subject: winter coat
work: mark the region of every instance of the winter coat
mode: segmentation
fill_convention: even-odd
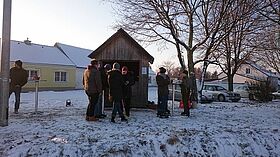
[[[84,90],[88,93],[90,94],[99,93],[102,91],[102,85],[101,76],[100,72],[96,67],[89,65],[87,69],[84,72],[83,76],[83,80]]]
[[[106,90],[104,89],[109,88],[108,80],[108,76],[104,68],[102,67],[101,66],[99,70],[101,74],[102,86],[102,90]]]
[[[13,89],[17,86],[17,87],[21,87],[25,85],[27,83],[28,79],[28,73],[26,69],[14,67],[10,69],[10,88]]]
[[[109,94],[112,98],[112,101],[121,101],[123,97],[123,88],[124,84],[121,72],[118,70],[112,70],[108,72],[108,78],[109,90]]]
[[[132,96],[132,90],[131,86],[135,84],[134,77],[132,72],[127,72],[127,74],[123,75],[122,75],[124,83],[123,92],[123,94],[124,98],[128,98]]]
[[[180,84],[181,88],[181,92],[187,93],[190,92],[191,86],[191,81],[189,77],[185,76],[182,78],[182,83]],[[182,91],[184,89],[187,91]]]
[[[170,84],[170,80],[169,76],[163,73],[158,73],[156,77],[156,81],[158,86],[158,95],[160,96],[164,96],[168,95],[168,85]]]

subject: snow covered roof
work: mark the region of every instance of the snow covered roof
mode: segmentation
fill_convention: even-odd
[[[76,66],[77,67],[84,68],[88,67],[87,66],[90,62],[90,58],[88,56],[93,50],[86,49],[77,47],[64,44],[60,43],[56,43],[55,46],[56,47],[60,49]]]
[[[23,61],[24,62],[32,63],[49,64],[64,65],[68,65],[75,66],[58,48],[51,46],[41,45],[32,43],[29,41],[26,42],[16,41],[11,40],[10,47],[10,59],[11,61],[15,61],[19,59]]]
[[[267,76],[272,77],[278,77],[279,79],[279,76],[275,73],[268,70],[264,69],[265,68],[251,61],[247,61],[245,62],[261,72]]]

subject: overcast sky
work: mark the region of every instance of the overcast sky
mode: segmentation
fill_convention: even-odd
[[[12,0],[12,14],[11,35],[11,39],[14,40],[22,41],[28,38],[34,43],[45,45],[53,45],[58,42],[83,48],[94,50],[110,37],[110,36],[116,32],[112,27],[117,19],[110,4],[102,2],[101,0]],[[174,62],[178,62],[175,51],[169,50],[162,52],[162,50],[159,51],[156,44],[148,47],[142,44],[141,44],[155,59],[154,69],[160,65],[164,61],[174,60]],[[2,23],[3,9],[3,0],[0,0],[0,13],[1,23]],[[2,38],[2,24],[0,33]]]

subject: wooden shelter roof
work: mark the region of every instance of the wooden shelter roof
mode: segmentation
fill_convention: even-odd
[[[102,52],[102,50],[112,43],[112,42],[120,37],[124,37],[125,39],[130,41],[132,44],[136,46],[136,48],[140,50],[140,52],[143,52],[147,57],[148,61],[152,64],[154,60],[153,56],[152,56],[137,42],[125,31],[121,28],[119,30],[108,39],[100,46],[90,54],[88,56],[89,58],[93,58],[98,54]]]

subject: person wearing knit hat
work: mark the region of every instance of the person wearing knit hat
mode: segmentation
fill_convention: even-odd
[[[28,71],[23,68],[22,67],[22,62],[21,60],[17,60],[16,62],[15,60],[14,68],[13,66],[10,70],[10,75],[9,92],[9,96],[13,93],[15,93],[15,102],[14,113],[17,114],[19,109],[20,103],[20,96],[22,88],[27,82],[28,80]]]
[[[113,64],[113,68],[112,70],[108,72],[108,76],[109,92],[109,99],[113,104],[113,108],[112,113],[111,122],[115,123],[115,119],[117,112],[121,118],[121,121],[127,121],[127,119],[125,118],[121,108],[121,105],[123,97],[123,89],[124,83],[120,69],[120,64],[116,62],[116,63]]]
[[[168,108],[167,110],[168,94],[168,85],[170,84],[170,80],[169,76],[165,74],[166,70],[164,67],[160,67],[159,70],[160,70],[156,77],[156,81],[158,86],[158,102],[157,115],[161,118],[167,118],[169,117]]]
[[[113,64],[113,70],[120,70],[120,64],[116,62]]]
[[[123,104],[125,111],[126,116],[129,117],[130,115],[131,98],[132,96],[132,85],[136,84],[135,83],[134,77],[132,72],[128,71],[128,67],[124,66],[122,68],[122,74],[124,82],[123,93]]]

